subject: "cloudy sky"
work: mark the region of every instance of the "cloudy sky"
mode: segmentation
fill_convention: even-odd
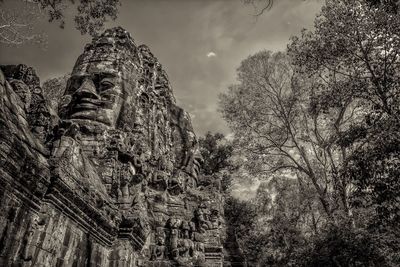
[[[229,133],[229,129],[218,112],[218,95],[235,81],[235,72],[241,61],[250,55],[264,49],[276,51],[285,49],[290,36],[299,34],[302,28],[311,28],[316,14],[318,13],[322,4],[322,0],[276,0],[272,9],[256,19],[253,7],[243,4],[243,0],[130,0],[122,1],[119,17],[115,22],[107,23],[108,27],[120,25],[130,32],[137,44],[147,44],[168,73],[178,103],[191,114],[194,127],[199,136],[208,131]],[[85,44],[90,41],[89,37],[80,35],[69,20],[64,30],[59,29],[57,24],[49,24],[44,17],[35,23],[35,27],[48,35],[48,44],[46,49],[31,45],[16,47],[0,46],[0,64],[14,64],[23,63],[34,67],[39,75],[42,82],[50,78],[59,76],[71,71],[76,59],[81,53]],[[17,1],[8,0],[5,4],[10,5]]]

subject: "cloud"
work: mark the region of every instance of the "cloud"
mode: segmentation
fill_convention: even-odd
[[[215,57],[218,55],[214,52],[210,51],[207,55],[208,58]]]

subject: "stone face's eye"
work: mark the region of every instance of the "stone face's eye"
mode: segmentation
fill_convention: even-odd
[[[111,88],[114,87],[114,83],[107,79],[104,79],[100,81],[100,90],[103,91]]]

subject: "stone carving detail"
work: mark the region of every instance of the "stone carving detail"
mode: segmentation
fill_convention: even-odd
[[[27,66],[23,64],[15,65],[2,66],[2,70],[7,78],[14,91],[20,98],[23,104],[23,108],[27,114],[27,119],[33,133],[43,142],[44,142],[51,127],[50,118],[50,111],[42,93],[42,90],[40,86],[40,80],[33,68]]]
[[[21,147],[20,151],[28,151],[31,158],[40,157],[40,164],[30,159],[30,170],[41,170],[25,179],[27,171],[14,171],[3,166],[22,166],[23,159],[16,156],[15,151],[0,145],[0,161],[7,163],[0,168],[2,189],[0,195],[6,204],[16,197],[18,204],[10,204],[11,209],[5,208],[5,214],[11,210],[17,210],[21,220],[20,225],[0,215],[1,230],[10,245],[8,252],[0,255],[0,265],[5,266],[15,260],[18,253],[20,261],[30,261],[32,266],[43,261],[43,266],[84,266],[183,266],[223,266],[222,241],[224,226],[221,215],[223,200],[217,178],[200,176],[201,162],[197,139],[193,131],[189,115],[177,106],[166,72],[147,46],[143,45],[137,46],[127,31],[119,27],[105,31],[86,46],[82,55],[77,59],[63,96],[59,102],[58,118],[54,119],[41,92],[39,80],[32,68],[23,65],[2,67],[1,97],[6,105],[0,118],[0,130],[4,133],[7,129],[3,121],[11,121],[12,99],[21,107],[16,111],[22,120],[15,122],[16,135],[27,136],[27,141],[19,143],[11,135],[2,135],[0,142]],[[8,234],[15,227],[23,238],[19,241]],[[16,184],[19,179],[30,180],[29,185]],[[46,220],[37,219],[46,213]]]

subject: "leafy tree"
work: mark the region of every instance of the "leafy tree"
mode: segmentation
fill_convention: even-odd
[[[239,248],[242,248],[235,254],[241,254],[242,251],[247,260],[252,261],[256,261],[257,257],[262,254],[263,247],[262,242],[265,238],[261,236],[261,232],[256,230],[257,215],[256,206],[248,201],[240,200],[233,197],[227,197],[225,201],[224,210],[224,214],[227,227],[228,239],[232,240],[232,242],[237,243]]]
[[[343,266],[395,266],[388,263],[380,252],[379,243],[371,234],[362,230],[356,230],[345,225],[339,227],[334,226],[326,229],[319,235],[314,237],[308,245],[301,248],[297,251],[297,255],[291,261],[291,266],[317,267],[322,266],[332,267]]]
[[[355,185],[355,190],[352,197],[352,205],[360,209],[364,209],[369,213],[369,217],[368,221],[369,225],[376,229],[396,228],[400,233],[400,228],[398,224],[400,220],[400,200],[398,196],[400,191],[400,128],[398,122],[392,122],[379,130],[383,131],[368,138],[367,143],[363,148],[356,151],[349,162],[348,172],[344,173]]]
[[[256,13],[255,16],[259,16],[263,14],[264,12],[269,10],[273,7],[274,1],[275,0],[243,0],[244,4],[248,5],[252,5],[255,9]],[[387,11],[393,13],[397,13],[399,8],[400,4],[398,0],[364,0],[368,3],[373,7],[379,6],[380,5],[384,5],[386,10]],[[307,0],[303,0],[301,1],[305,1]]]
[[[33,27],[32,21],[35,21],[39,19],[41,11],[38,5],[25,2],[16,2],[21,5],[18,7],[6,7],[11,3],[4,3],[4,1],[0,1],[0,43],[8,45],[20,45],[24,43],[34,43],[43,45],[46,39],[43,33],[40,33],[34,30]]]
[[[399,1],[395,0],[366,0],[366,2],[370,4],[372,7],[376,7],[383,6],[387,12],[393,13],[396,14],[400,5]]]
[[[224,213],[227,229],[227,237],[225,241],[225,247],[228,252],[227,256],[230,260],[239,262],[243,261],[244,257],[251,259],[262,253],[260,243],[254,240],[262,241],[264,238],[259,235],[259,231],[254,230],[257,220],[257,211],[255,205],[248,201],[243,201],[229,195],[233,179],[233,174],[237,175],[238,171],[238,167],[233,160],[233,144],[222,135],[224,134],[207,132],[205,136],[199,139],[199,144],[200,152],[203,158],[202,175],[214,177],[217,176],[222,177],[222,190],[225,194]],[[241,248],[245,249],[242,252]]]
[[[205,136],[199,139],[200,151],[204,161],[203,166],[203,172],[208,175],[219,172],[225,169],[228,169],[232,167],[232,163],[229,161],[232,156],[233,148],[231,144],[226,140],[223,134],[219,133],[212,134],[211,132],[207,132]]]
[[[83,34],[89,33],[91,35],[95,35],[102,30],[105,22],[109,19],[116,20],[118,12],[118,7],[120,4],[120,0],[80,0],[78,5],[76,7],[77,12],[74,18],[76,28]],[[42,9],[46,10],[48,14],[49,22],[55,21],[59,23],[60,27],[63,28],[65,24],[65,16],[63,10],[66,5],[71,4],[75,4],[75,0],[32,0],[40,5]]]
[[[288,266],[296,256],[300,248],[306,246],[312,238],[320,233],[325,222],[321,215],[323,212],[319,203],[315,197],[315,191],[305,180],[287,176],[273,176],[267,181],[262,183],[258,189],[255,199],[252,201],[257,208],[258,215],[256,229],[259,235],[264,237],[263,242],[262,254],[258,255],[257,262],[260,266]]]
[[[311,185],[301,184],[305,181],[296,179],[293,177],[277,176],[261,183],[254,198],[246,200],[239,200],[231,197],[227,199],[225,209],[225,215],[228,227],[233,227],[240,247],[250,266],[289,266],[292,262],[296,262],[297,256],[308,243],[315,236],[321,233],[324,221],[321,215],[322,211],[319,202],[315,200],[315,194]]]
[[[226,200],[227,205],[224,212],[226,217],[226,222],[230,225],[234,226],[236,228],[236,232],[238,236],[243,236],[248,235],[250,230],[254,228],[256,220],[257,214],[255,205],[247,201],[240,200],[229,196]]]
[[[339,170],[342,180],[349,181],[354,187],[354,207],[364,207],[375,213],[378,224],[392,224],[399,220],[400,204],[397,196],[400,189],[398,178],[400,114],[400,93],[399,89],[400,81],[399,63],[400,43],[400,17],[387,10],[394,4],[390,1],[380,1],[371,6],[370,1],[354,0],[331,1],[327,0],[320,16],[316,19],[314,31],[304,31],[301,36],[293,38],[288,50],[299,72],[303,75],[311,76],[320,89],[313,94],[313,113],[338,112],[345,104],[351,107],[360,106],[353,123],[337,132],[336,146],[346,151],[348,157],[341,165]]]
[[[207,132],[205,136],[199,139],[200,151],[204,161],[202,167],[202,175],[218,175],[222,177],[222,191],[227,192],[231,185],[232,179],[231,172],[235,170],[235,166],[232,160],[233,148],[232,144],[225,138],[223,134],[218,133],[212,134],[211,132]]]
[[[44,38],[44,34],[34,32],[32,22],[43,16],[47,16],[49,22],[57,22],[61,28],[65,28],[65,11],[67,7],[72,6],[76,7],[76,12],[74,16],[75,26],[82,34],[89,34],[93,36],[103,30],[104,23],[110,19],[114,21],[117,17],[120,0],[82,0],[78,1],[72,0],[20,0],[16,1],[11,4],[1,0],[0,3],[2,7],[0,10],[0,42],[10,45],[18,45],[29,42],[43,42]]]
[[[353,120],[355,107],[350,109],[346,104],[341,110],[327,114],[309,112],[312,105],[312,94],[316,86],[312,80],[297,74],[290,60],[286,54],[263,51],[251,56],[242,62],[238,70],[238,84],[231,86],[227,93],[221,95],[220,102],[223,115],[234,132],[237,150],[245,156],[248,170],[256,174],[270,175],[282,172],[299,175],[306,178],[314,188],[323,207],[325,214],[330,221],[334,222],[336,213],[349,214],[347,193],[348,185],[339,175],[339,166],[347,159],[346,148],[339,150],[335,145],[337,134]]]
[[[286,201],[274,201],[263,194],[263,213],[272,214],[263,224],[276,230],[267,234],[264,255],[269,255],[261,260],[267,264],[283,264],[284,266],[399,266],[399,37],[400,17],[393,10],[389,1],[372,2],[363,0],[327,0],[320,15],[316,18],[314,31],[303,31],[300,37],[294,37],[288,47],[288,56],[282,53],[261,52],[244,60],[238,70],[238,83],[229,88],[229,91],[221,96],[221,111],[235,133],[236,150],[244,159],[248,170],[271,177],[271,175],[295,176],[299,181],[305,181],[319,199],[322,209],[311,205],[314,215],[321,209],[325,215],[315,231],[318,234],[307,234],[304,227],[312,225],[312,220],[296,220],[296,211],[307,211],[297,208],[307,206],[307,201],[300,201],[301,191],[282,189],[290,188],[289,184],[284,187],[275,187],[275,194]],[[289,191],[295,202],[292,203],[285,196]],[[265,230],[254,229],[264,236]],[[287,204],[305,203],[306,205],[296,206]]]

